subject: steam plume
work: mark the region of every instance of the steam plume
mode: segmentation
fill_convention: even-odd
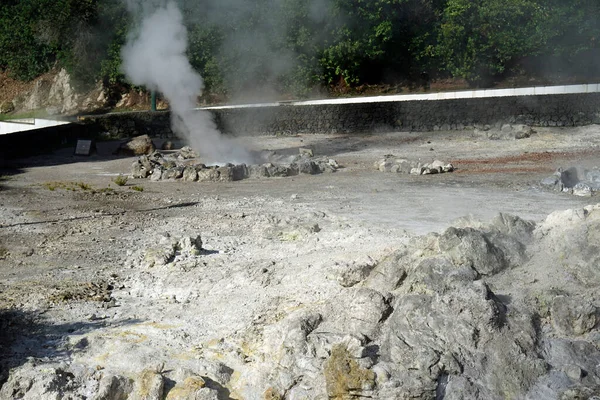
[[[123,70],[130,81],[136,85],[143,85],[152,90],[160,91],[167,99],[171,107],[172,129],[183,138],[206,160],[212,162],[251,162],[250,154],[242,147],[231,139],[223,137],[217,128],[210,114],[206,112],[193,110],[196,105],[196,100],[204,88],[202,77],[194,71],[186,55],[188,43],[187,31],[184,25],[182,13],[174,2],[165,3],[159,0],[138,3],[128,0],[128,8],[136,17],[141,15],[141,22],[138,29],[130,33],[127,43],[122,50]]]

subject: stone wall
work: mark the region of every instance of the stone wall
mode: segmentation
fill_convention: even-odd
[[[217,107],[197,112],[211,112],[219,128],[226,133],[239,136],[272,134],[277,135],[322,133],[363,133],[393,131],[417,131],[458,130],[514,123],[536,126],[577,126],[600,123],[600,93],[581,93],[577,94],[561,94],[438,100],[419,100],[338,104],[285,104],[251,107]],[[104,135],[112,138],[132,136],[146,133],[152,136],[171,137],[169,112],[135,112],[82,118],[83,122]]]

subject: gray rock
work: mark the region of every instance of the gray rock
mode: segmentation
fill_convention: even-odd
[[[218,171],[219,176],[218,180],[222,182],[230,182],[234,180],[234,176],[233,165],[229,164],[228,165],[221,167],[217,168],[217,173]]]
[[[540,182],[542,186],[553,188],[557,186],[559,184],[560,178],[557,176],[553,175],[553,176],[545,178]]]
[[[393,168],[395,164],[392,159],[385,159],[376,163],[376,167],[379,171],[384,172],[392,172],[392,168]]]
[[[250,165],[248,168],[248,174],[249,178],[259,178],[268,177],[268,171],[266,166],[264,165]]]
[[[220,172],[217,170],[213,168],[208,168],[204,169],[201,169],[198,173],[198,182],[203,182],[218,181],[220,176]]]
[[[249,177],[249,172],[247,166],[244,164],[240,164],[232,167],[233,180],[236,181],[245,179]]]
[[[133,178],[146,178],[151,174],[152,170],[153,169],[149,169],[139,160],[135,160],[132,164],[131,174]]]
[[[406,250],[398,250],[387,257],[376,265],[364,283],[364,286],[377,290],[383,293],[391,292],[397,289],[403,282],[407,275],[406,268],[401,260],[408,258]]]
[[[452,375],[448,377],[448,382],[445,388],[440,390],[443,400],[458,400],[477,399],[481,398],[480,396],[479,389],[467,378],[463,376],[457,375]]]
[[[573,195],[579,196],[582,197],[591,197],[593,192],[591,186],[586,183],[582,182],[578,182],[573,188]]]
[[[193,237],[189,237],[187,236],[179,240],[177,244],[177,249],[182,253],[194,256],[199,255],[202,250],[203,243],[200,235]]]
[[[580,381],[584,375],[585,370],[584,372],[579,366],[572,364],[568,364],[563,367],[563,370],[569,378],[575,381]]]
[[[160,181],[164,172],[164,169],[160,166],[158,166],[154,168],[151,173],[150,176],[151,181]]]
[[[183,146],[185,147],[181,148],[177,155],[178,160],[183,160],[197,158],[198,156],[196,152],[189,146]]]
[[[600,170],[596,168],[595,169],[589,170],[586,172],[585,177],[588,182],[593,183],[600,183]]]
[[[344,305],[342,309],[335,309],[324,326],[328,327],[331,323],[341,332],[357,336],[364,336],[372,338],[377,330],[379,322],[385,318],[391,309],[386,298],[380,292],[367,288],[360,288],[354,290],[348,302],[342,302]]]
[[[304,157],[313,157],[314,155],[314,153],[312,149],[308,148],[299,148],[299,154]]]
[[[551,307],[552,325],[559,333],[567,335],[583,335],[595,328],[599,321],[597,308],[591,304],[590,298],[580,297],[571,297],[559,296],[554,299]]]
[[[146,154],[150,154],[155,151],[156,147],[148,135],[142,135],[134,138],[126,142],[121,144],[115,153],[119,155],[138,156]]]
[[[533,134],[533,130],[530,126],[524,125],[513,125],[512,128],[514,135],[515,139],[521,139],[528,138]]]
[[[301,174],[308,174],[313,175],[317,174],[321,171],[320,170],[318,166],[314,161],[310,160],[305,160],[307,161],[299,161],[296,163],[298,171]]]
[[[273,177],[286,177],[290,175],[291,169],[288,167],[284,165],[274,165],[270,163],[269,163],[265,165],[267,169],[268,173],[268,176]]]
[[[184,168],[182,167],[174,167],[163,171],[161,178],[163,180],[174,180],[179,179],[183,176]]]
[[[185,181],[196,181],[198,178],[198,173],[195,167],[193,166],[187,166],[183,171],[182,179]]]
[[[336,267],[337,273],[336,278],[340,285],[344,287],[350,287],[354,286],[368,277],[370,273],[374,267],[374,263],[367,263],[354,262],[350,263],[344,263]]]
[[[565,373],[570,380],[583,383],[584,386],[600,388],[600,369],[598,366],[600,362],[600,352],[596,346],[589,342],[582,340],[556,339],[548,339],[544,344],[543,353],[548,362],[552,367]]]
[[[165,383],[164,378],[161,373],[151,369],[146,369],[141,372],[135,380],[133,391],[127,400],[163,400],[163,395]]]
[[[444,252],[452,261],[456,265],[464,265],[472,268],[482,275],[493,275],[505,269],[509,265],[504,257],[502,250],[497,247],[481,232],[471,228],[459,229],[452,227],[445,231],[439,239],[439,245],[440,251]]]
[[[104,375],[99,383],[98,390],[96,394],[92,396],[91,400],[126,400],[133,389],[132,381],[124,377],[112,375]]]

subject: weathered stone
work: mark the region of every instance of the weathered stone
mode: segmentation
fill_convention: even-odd
[[[201,397],[201,390],[206,387],[206,382],[202,377],[198,376],[189,376],[181,383],[176,384],[167,394],[165,400],[192,400],[203,399],[206,397]]]
[[[561,179],[557,176],[552,176],[550,177],[545,178],[541,181],[541,185],[544,186],[548,187],[553,188],[557,186],[560,180]]]
[[[151,173],[150,176],[151,181],[160,181],[165,170],[160,166],[158,166],[154,168]]]
[[[483,275],[492,275],[505,269],[508,265],[501,250],[494,245],[483,233],[471,228],[459,229],[452,227],[445,231],[439,240],[439,246],[440,250],[449,256],[455,265],[465,265],[474,269],[479,273]]]
[[[242,180],[248,178],[249,174],[248,167],[244,164],[240,164],[238,165],[234,165],[232,168],[233,180],[236,181]]]
[[[134,138],[120,145],[115,154],[121,155],[134,156],[138,156],[146,154],[150,154],[155,151],[156,147],[148,135],[142,135]]]
[[[429,166],[430,169],[434,169],[437,170],[438,173],[447,172],[443,170],[446,165],[442,161],[438,160],[434,160]]]
[[[162,181],[163,180],[174,180],[179,179],[183,176],[184,168],[182,167],[174,167],[164,170],[161,176]]]
[[[298,172],[301,174],[308,174],[313,175],[319,173],[320,171],[318,166],[314,161],[310,160],[305,160],[307,161],[299,161],[297,164]]]
[[[144,369],[135,380],[133,391],[127,400],[163,400],[164,383],[165,384],[163,376],[155,370],[151,369]]]
[[[259,178],[268,177],[268,171],[266,166],[264,165],[250,165],[248,168],[248,174],[249,178]]]
[[[270,387],[264,392],[263,396],[263,400],[283,400],[283,397],[280,392],[272,387]]]
[[[333,347],[330,358],[325,362],[324,369],[328,398],[334,400],[345,400],[354,398],[371,397],[370,392],[375,388],[375,373],[370,370],[361,368],[356,360],[350,354],[345,346],[341,344]]]
[[[198,178],[198,173],[195,167],[193,166],[187,166],[183,171],[182,179],[185,181],[196,181]]]
[[[565,366],[564,365],[563,370],[569,378],[575,381],[580,381],[584,374],[584,371],[578,366],[573,364],[569,364]]]
[[[351,262],[353,263],[345,263],[341,265],[336,266],[337,274],[336,278],[340,285],[346,287],[350,287],[354,286],[368,277],[370,273],[374,267],[373,263]]]
[[[582,182],[578,182],[574,187],[573,185],[573,195],[579,196],[582,197],[591,197],[593,192],[590,186],[586,183]]]
[[[220,176],[220,172],[216,169],[212,168],[208,168],[198,171],[198,180],[199,182],[203,182],[218,181]]]
[[[386,299],[380,292],[369,288],[359,288],[354,291],[351,296],[348,303],[341,309],[336,311],[326,323],[334,323],[339,330],[348,334],[360,336],[373,337],[378,327],[378,323],[388,315],[391,308]]]
[[[126,400],[133,389],[132,383],[128,378],[111,375],[106,375],[100,380],[97,393],[92,396],[91,400]]]
[[[394,164],[393,160],[389,159],[377,163],[377,168],[382,172],[392,172],[392,168],[393,168],[395,164]]]
[[[582,335],[588,333],[596,326],[599,321],[598,314],[598,310],[590,303],[589,299],[576,297],[576,298],[557,296],[552,303],[551,309],[552,323],[555,329],[562,334],[571,335]]]
[[[198,156],[190,146],[186,146],[182,148],[181,148],[177,155],[178,160],[183,160],[197,158]]]
[[[202,250],[203,243],[200,234],[194,238],[187,236],[179,240],[177,244],[177,249],[182,253],[194,256],[199,255]]]
[[[308,148],[300,148],[299,151],[300,155],[306,157],[313,157],[314,155],[314,153],[312,149]]]
[[[453,164],[449,163],[442,167],[442,172],[446,173],[451,172],[453,172],[455,168],[454,168]]]
[[[406,277],[406,269],[401,261],[403,259],[408,256],[405,250],[398,250],[385,258],[376,265],[364,283],[364,286],[377,290],[383,293],[395,291],[400,286]]]
[[[131,174],[133,178],[147,178],[150,174],[152,172],[151,168],[150,170],[139,160],[135,160],[132,164]]]
[[[337,168],[336,168],[331,164],[327,161],[319,161],[317,164],[320,173],[331,173],[336,172]]]
[[[528,138],[532,135],[533,131],[532,128],[526,125],[513,125],[512,128],[514,135],[515,139],[521,139]]]
[[[217,168],[217,173],[218,171],[219,176],[218,180],[222,182],[230,182],[234,180],[234,174],[233,167],[229,164],[225,166]]]
[[[272,177],[285,177],[290,175],[290,168],[284,165],[274,165],[270,163],[266,164],[265,164],[269,176]]]

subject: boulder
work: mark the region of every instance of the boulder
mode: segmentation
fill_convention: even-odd
[[[185,168],[184,167],[182,178],[185,181],[196,181],[198,178],[198,173],[195,167],[193,166],[189,166]]]
[[[135,137],[121,144],[115,153],[116,155],[136,156],[147,155],[153,153],[156,149],[154,144],[148,135],[143,135]]]
[[[165,384],[165,380],[161,373],[151,369],[145,369],[139,374],[134,383],[134,388],[131,394],[128,398],[128,400],[162,400]]]

